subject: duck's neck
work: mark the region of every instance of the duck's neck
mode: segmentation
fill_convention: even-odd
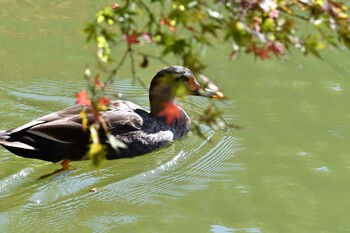
[[[150,114],[155,117],[159,117],[160,115],[160,114],[167,105],[167,104],[171,103],[175,105],[175,99],[173,96],[172,98],[169,96],[165,94],[164,95],[154,94],[155,93],[151,94],[151,92],[149,97],[150,105]]]
[[[150,111],[151,115],[158,118],[160,113],[168,103],[174,103],[175,99],[175,96],[171,93],[173,93],[171,87],[172,86],[166,85],[163,80],[156,79],[154,78],[151,83],[149,93]]]

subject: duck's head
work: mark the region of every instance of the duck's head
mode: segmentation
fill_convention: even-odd
[[[164,107],[165,103],[173,103],[177,97],[183,97],[189,95],[203,96],[209,98],[223,98],[223,94],[220,92],[211,90],[200,85],[197,81],[193,73],[188,69],[184,67],[180,66],[170,66],[162,69],[158,72],[156,74],[153,78],[150,85],[149,94],[151,113],[153,116],[157,117]]]

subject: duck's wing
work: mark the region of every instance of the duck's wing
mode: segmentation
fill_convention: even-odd
[[[23,142],[23,138],[29,138],[33,135],[38,136],[44,139],[66,144],[78,144],[87,143],[90,137],[90,129],[86,126],[82,125],[82,119],[80,115],[81,111],[84,109],[90,125],[94,121],[94,117],[91,108],[80,105],[75,105],[65,109],[39,118],[17,128],[16,128],[2,132],[0,139],[0,144],[7,146],[18,147],[25,149],[36,149],[34,145],[29,145],[27,141]],[[110,130],[115,134],[139,130],[143,123],[142,117],[139,116],[134,110],[140,107],[128,101],[113,101],[108,110],[102,113],[102,115],[106,121]]]
[[[75,105],[57,112],[51,113],[49,114],[34,120],[26,124],[16,128],[8,130],[7,132],[15,133],[20,131],[27,130],[37,125],[43,124],[50,123],[62,120],[72,121],[77,123],[81,122],[81,118],[79,119],[80,115],[79,115],[82,110],[83,109],[87,109],[85,110],[90,112],[92,111],[82,105]]]
[[[31,137],[30,135],[35,135],[43,138],[49,140],[62,143],[78,143],[87,142],[90,134],[89,129],[81,124],[82,120],[79,114],[84,107],[83,105],[76,105],[66,109],[53,113],[47,115],[39,118],[28,123],[22,126],[3,132],[0,140],[0,144],[7,146],[18,147],[25,149],[36,148],[27,144],[23,144],[22,139],[25,138],[27,139]],[[91,122],[93,117],[91,113],[88,113],[88,118]]]
[[[137,131],[141,129],[144,122],[142,117],[136,112],[138,109],[142,109],[141,107],[131,102],[119,100],[120,101],[113,101],[108,110],[102,113],[103,117],[107,121],[109,129],[111,130],[113,134],[125,133],[128,132]]]

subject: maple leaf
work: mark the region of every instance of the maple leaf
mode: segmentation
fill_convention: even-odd
[[[269,55],[270,49],[268,49],[261,47],[260,48],[258,47],[254,44],[253,44],[252,48],[251,48],[255,55],[259,57],[259,58],[263,60],[266,59],[270,59],[271,57]]]
[[[171,125],[175,119],[181,120],[181,112],[178,106],[174,104],[171,102],[167,102],[162,104],[164,107],[162,111],[158,113],[159,118],[160,117],[164,117],[166,119],[166,123],[167,125]]]
[[[125,35],[124,34],[123,39],[126,40],[129,46],[133,44],[139,44],[140,42],[141,41],[137,38],[141,35],[138,33],[134,33],[130,35]]]
[[[260,59],[264,60],[265,59],[271,59],[271,56],[268,55],[269,51],[268,49],[260,48],[259,49],[255,51],[256,55],[260,57]]]
[[[107,97],[99,97],[98,100],[98,110],[107,110],[107,107],[110,103],[110,99]]]
[[[84,90],[81,91],[76,94],[77,101],[76,99],[76,103],[78,104],[82,104],[87,106],[91,106],[91,101],[88,97],[88,93]]]

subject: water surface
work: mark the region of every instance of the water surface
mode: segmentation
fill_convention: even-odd
[[[5,232],[44,232],[48,231],[97,232],[320,232],[350,232],[349,175],[350,171],[349,132],[349,52],[343,49],[326,51],[323,61],[310,57],[306,59],[293,50],[285,59],[261,62],[243,55],[234,61],[230,61],[226,49],[218,47],[206,51],[205,58],[210,65],[205,73],[216,81],[228,98],[227,102],[218,104],[225,112],[224,117],[231,123],[241,126],[242,130],[231,129],[216,132],[201,125],[211,142],[192,134],[165,148],[140,157],[110,161],[103,164],[99,172],[94,171],[88,161],[72,162],[77,171],[62,176],[36,181],[39,176],[53,171],[59,165],[41,161],[18,157],[0,148],[0,228]],[[110,3],[105,1],[86,3],[71,1],[50,2],[44,1],[2,2],[1,18],[0,53],[0,128],[5,129],[18,126],[45,114],[67,107],[74,103],[74,94],[84,87],[83,72],[85,65],[94,63],[93,50],[85,46],[80,30],[98,9]],[[123,93],[125,98],[147,108],[148,104],[147,90],[138,85],[134,86],[127,78],[131,75],[124,69],[112,90]],[[180,104],[193,119],[207,106],[208,101],[192,96]],[[146,84],[161,65],[152,63],[147,69],[139,71]],[[96,187],[97,192],[89,192]]]

